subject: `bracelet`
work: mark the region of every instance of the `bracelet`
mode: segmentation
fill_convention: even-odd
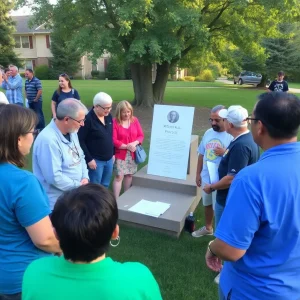
[[[210,246],[213,241],[210,241],[208,245],[208,249],[210,253],[214,256],[218,256],[211,250]]]

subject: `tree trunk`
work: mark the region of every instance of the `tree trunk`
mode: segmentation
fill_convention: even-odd
[[[131,69],[132,77],[134,92],[135,96],[133,101],[133,105],[139,106],[152,107],[153,105],[153,99],[152,76],[152,65],[130,64]]]
[[[160,103],[162,103],[164,99],[164,95],[167,83],[170,68],[170,64],[166,62],[162,63],[164,64],[158,65],[157,64],[157,69],[156,80],[154,84],[153,85],[153,89],[154,103],[162,104]]]
[[[264,87],[265,89],[267,82],[267,75],[266,74],[262,74],[262,78],[260,84],[257,85],[257,87]]]
[[[135,96],[133,101],[133,105],[140,106],[149,107],[153,107],[157,103],[159,104],[163,102],[163,98],[168,78],[170,64],[166,62],[160,65],[157,65],[157,70],[155,83],[152,83],[152,65],[130,64],[131,69],[132,77],[134,92]]]

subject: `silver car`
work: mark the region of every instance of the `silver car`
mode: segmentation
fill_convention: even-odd
[[[234,84],[238,84],[237,83],[240,85],[245,84],[251,84],[256,85],[260,84],[262,79],[262,75],[260,74],[249,71],[244,71],[239,74],[239,75],[234,77]]]

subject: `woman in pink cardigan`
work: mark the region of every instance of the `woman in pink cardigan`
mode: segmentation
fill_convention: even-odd
[[[114,167],[115,177],[113,183],[113,192],[116,199],[119,197],[122,185],[123,179],[124,177],[124,192],[130,188],[132,181],[132,176],[137,170],[137,165],[135,162],[135,156],[136,146],[143,143],[144,135],[141,126],[137,118],[133,116],[133,110],[131,104],[127,101],[123,101],[119,102],[116,108],[116,116],[113,121],[113,141],[115,149],[115,158]]]

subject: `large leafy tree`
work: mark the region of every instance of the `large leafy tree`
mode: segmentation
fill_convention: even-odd
[[[164,93],[170,68],[176,65],[183,59],[197,55],[204,55],[208,50],[225,61],[224,45],[234,45],[247,52],[256,51],[262,51],[261,41],[263,37],[270,37],[276,35],[277,24],[287,18],[291,20],[299,15],[299,0],[276,1],[272,0],[114,0],[58,0],[57,5],[50,5],[48,0],[36,0],[34,6],[36,17],[42,21],[51,20],[54,16],[57,21],[72,38],[73,43],[83,52],[87,52],[98,58],[106,50],[116,55],[123,55],[130,64],[135,96],[134,103],[138,105],[150,106],[163,101]],[[155,62],[157,66],[155,83],[152,82],[152,66]],[[61,10],[59,5],[63,4],[71,9]],[[24,5],[24,0],[20,0]]]
[[[9,15],[9,11],[13,9],[14,5],[13,1],[5,0],[1,0],[0,3],[0,65],[7,67],[10,64],[14,64],[20,66],[21,62],[20,60],[13,50],[14,46],[14,41],[12,37],[12,34],[14,30],[14,23]]]

